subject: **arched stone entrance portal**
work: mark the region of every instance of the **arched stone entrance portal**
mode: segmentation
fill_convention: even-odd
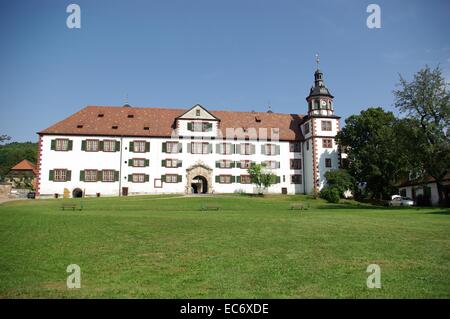
[[[198,193],[213,193],[212,184],[212,169],[208,166],[202,162],[197,162],[197,163],[186,169],[187,173],[186,178],[187,182],[185,191],[187,194]]]
[[[197,176],[193,178],[191,186],[192,188],[192,193],[207,193],[208,191],[208,184],[206,178],[202,176]]]
[[[72,193],[72,197],[75,198],[81,198],[83,195],[83,191],[79,188],[75,188]]]

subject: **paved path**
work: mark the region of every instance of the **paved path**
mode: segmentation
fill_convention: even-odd
[[[20,200],[26,200],[26,198],[6,198],[2,197],[1,199],[0,197],[0,204],[2,204],[6,202]]]

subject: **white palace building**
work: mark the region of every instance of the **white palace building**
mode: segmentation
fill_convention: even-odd
[[[246,169],[253,163],[264,163],[277,176],[276,181],[267,191],[271,193],[298,194],[318,192],[326,183],[324,176],[325,171],[340,168],[340,155],[334,138],[339,129],[339,117],[334,115],[333,97],[324,84],[322,73],[318,68],[314,74],[315,80],[307,99],[308,115],[265,112],[246,112],[212,111],[198,104],[188,109],[152,108],[97,106],[89,106],[38,133],[39,141],[37,195],[43,197],[67,194],[74,197],[169,193],[212,193],[255,192],[255,187],[251,182]]]

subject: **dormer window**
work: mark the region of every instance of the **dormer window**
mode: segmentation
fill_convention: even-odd
[[[147,130],[149,130],[149,128],[150,127],[146,126],[142,129]]]
[[[104,114],[103,113],[99,113],[98,116],[100,118],[104,117]]]
[[[198,132],[208,132],[212,130],[212,123],[204,122],[191,122],[186,124],[189,131]]]
[[[79,124],[78,126],[77,124],[77,128],[81,129],[82,127],[83,129],[83,125]]]
[[[128,114],[128,116],[126,117],[130,118],[134,118],[134,115],[132,114]]]
[[[196,112],[196,116],[199,117],[200,115],[200,109],[197,109]]]
[[[118,129],[118,126],[117,125],[113,125],[112,128],[113,129]]]
[[[258,116],[256,116],[255,119],[256,122],[261,122],[261,118]]]

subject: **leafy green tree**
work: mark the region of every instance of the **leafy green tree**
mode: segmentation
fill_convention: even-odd
[[[363,111],[358,115],[352,115],[346,121],[345,127],[337,134],[336,139],[341,146],[345,149],[348,155],[347,170],[354,179],[356,183],[364,184],[366,190],[372,198],[387,198],[393,193],[397,192],[395,185],[398,180],[404,175],[407,168],[402,161],[402,156],[399,155],[397,145],[399,142],[396,135],[398,122],[393,113],[384,111],[381,107],[369,108]]]
[[[252,183],[256,185],[258,189],[259,194],[263,194],[262,189],[266,189],[276,182],[276,175],[274,175],[271,171],[267,169],[265,163],[261,163],[263,164],[255,164],[248,168],[247,171],[250,176]]]
[[[14,142],[3,145],[0,145],[0,179],[3,180],[5,176],[10,170],[13,166],[24,159],[26,159],[33,163],[37,163],[37,149],[38,151],[37,143],[27,142],[23,143]]]
[[[344,193],[348,190],[352,190],[354,187],[354,180],[352,176],[345,170],[344,169],[340,169],[338,170],[332,170],[328,171],[325,173],[325,177],[327,182],[327,186],[333,188],[337,189],[340,197],[343,197]]]
[[[335,187],[326,186],[321,190],[320,195],[320,197],[326,200],[331,203],[339,203],[340,198],[340,194],[338,189]]]
[[[409,82],[400,75],[399,90],[394,90],[395,100],[395,106],[408,117],[403,123],[403,136],[410,141],[404,144],[405,153],[416,177],[424,177],[428,175],[436,179],[440,205],[450,202],[444,189],[443,182],[444,177],[450,169],[450,133],[449,129],[450,117],[450,91],[440,68],[431,69],[427,66],[414,75],[413,80]]]

